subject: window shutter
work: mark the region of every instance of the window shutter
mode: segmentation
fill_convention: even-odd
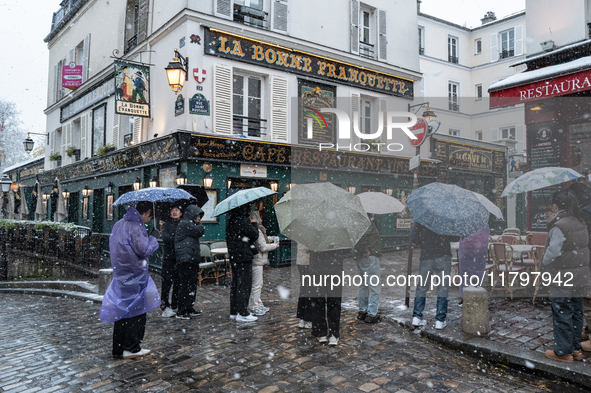
[[[518,56],[523,54],[523,26],[519,25],[514,28],[514,56]]]
[[[141,135],[143,119],[141,117],[135,116],[134,119],[133,136],[133,140],[134,144],[139,144],[141,141]]]
[[[233,18],[233,0],[214,0],[214,15],[223,18],[232,20]]]
[[[54,66],[54,77],[53,96],[53,103],[56,103],[58,100],[58,83],[59,73],[58,66],[59,68],[59,63],[55,65]]]
[[[379,109],[382,113],[383,122],[383,126],[382,133],[380,139],[382,143],[388,143],[387,134],[387,100],[385,99],[380,99],[380,105]],[[384,149],[386,147],[384,146],[380,146],[380,150]]]
[[[61,148],[60,152],[59,152],[62,157],[62,162],[65,163],[67,156],[65,153],[68,145],[67,142],[68,137],[67,139],[68,132],[71,127],[71,123],[67,123],[63,128],[62,126],[61,144]]]
[[[69,123],[69,126],[67,127],[66,134],[66,148],[69,148],[71,145],[72,147],[72,139],[73,123]],[[69,163],[73,162],[74,158],[72,157],[67,157],[67,155],[62,159],[66,159],[68,163]],[[65,154],[65,149],[64,152]]]
[[[87,122],[88,116],[86,115],[82,115],[80,119],[80,153],[80,159],[82,160],[87,157],[87,146],[86,142],[87,138]]]
[[[524,126],[518,124],[515,128],[515,138],[518,144],[520,144],[522,149],[526,149],[525,139]]]
[[[498,37],[496,33],[495,34],[491,34],[490,39],[490,46],[491,62],[494,62],[498,61],[499,57],[498,48]]]
[[[359,54],[359,0],[351,0],[351,53],[355,54]]]
[[[272,31],[288,34],[288,24],[289,0],[274,0],[272,3],[271,15],[272,14],[271,29]]]
[[[271,78],[271,117],[270,121],[271,127],[271,140],[273,141],[288,142],[288,81],[286,78],[273,75]]]
[[[213,127],[214,133],[231,135],[232,133],[232,116],[233,112],[232,103],[232,82],[233,84],[232,68],[226,65],[219,63],[214,64],[213,83],[214,87],[213,98],[214,103],[213,108]]]
[[[350,128],[351,138],[351,145],[353,146],[361,141],[360,140],[355,133],[354,128],[355,112],[357,112],[357,120],[359,123],[360,101],[360,95],[356,93],[351,93],[351,112],[350,116],[351,124]],[[361,126],[358,124],[358,128]]]
[[[83,83],[88,79],[89,75],[89,61],[90,39],[90,34],[89,34],[84,38],[83,49],[83,57],[82,62],[83,68],[82,75],[83,79]]]
[[[387,61],[387,11],[379,8],[378,13],[378,59],[383,61]]]
[[[69,55],[69,60],[68,65],[70,61],[71,62],[75,61],[75,48],[74,48],[70,50]]]
[[[119,147],[119,137],[120,123],[121,123],[120,119],[120,115],[116,113],[114,114],[113,123],[113,140],[112,142],[116,149],[120,148]]]
[[[498,141],[499,139],[499,132],[497,128],[493,128],[492,130],[491,128],[491,141]]]
[[[61,90],[61,94],[60,98],[63,98],[65,95],[65,88],[63,87],[62,80],[60,80],[59,83]],[[66,65],[66,58],[64,58],[59,66],[62,67],[65,65]],[[63,78],[63,68],[59,70],[60,72],[60,76],[61,74]]]

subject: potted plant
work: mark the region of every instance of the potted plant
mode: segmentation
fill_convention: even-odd
[[[76,149],[78,148],[75,146],[70,146],[66,149],[66,153],[68,157],[79,156],[80,154],[80,149]]]
[[[365,143],[369,144],[370,150],[368,151],[373,151],[377,152],[381,151],[384,146],[380,146],[380,143],[384,143],[379,139],[370,139],[365,141]]]
[[[62,158],[59,152],[55,152],[49,156],[49,160],[52,161],[61,161]]]
[[[115,148],[114,144],[109,143],[102,146],[97,149],[97,155],[101,157],[107,156],[106,155],[110,152],[111,152],[115,150]]]

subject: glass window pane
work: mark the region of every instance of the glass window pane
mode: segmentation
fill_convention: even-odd
[[[242,115],[243,113],[243,97],[242,95],[234,94],[233,97],[233,114],[238,115]]]
[[[260,98],[261,96],[261,81],[260,79],[252,78],[248,78],[248,96],[251,97]]]
[[[248,117],[255,118],[260,118],[261,112],[261,100],[256,98],[253,98],[249,97],[248,102]]]
[[[256,9],[261,10],[263,9],[263,0],[250,0],[249,6]]]
[[[234,75],[233,82],[233,92],[239,94],[243,94],[243,87],[244,81],[243,83],[244,77],[240,75]]]

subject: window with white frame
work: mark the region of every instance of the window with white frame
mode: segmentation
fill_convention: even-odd
[[[425,44],[424,41],[425,37],[424,32],[424,27],[419,27],[418,30],[419,51],[420,56],[421,55],[424,55]]]
[[[361,6],[359,14],[359,42],[359,54],[365,57],[374,58],[374,44],[373,35],[374,37],[373,28],[373,11],[367,7]]]
[[[126,8],[125,27],[125,45],[124,52],[126,53],[130,51],[136,47],[138,43],[138,38],[140,27],[139,18],[140,20],[140,13],[139,0],[128,0]]]
[[[266,14],[263,10],[264,4],[264,0],[234,0],[234,21],[242,23],[249,25],[260,27],[265,27]]]
[[[257,76],[236,74],[236,72],[233,77],[233,133],[253,137],[259,137],[266,132],[262,132],[267,128],[265,124],[266,120],[262,119],[263,115],[262,101],[263,103],[262,79]]]
[[[475,134],[475,139],[481,141],[483,140],[483,132],[481,131],[476,131]]]
[[[505,127],[500,129],[500,133],[501,139],[515,139],[516,137],[516,128],[513,126],[509,127]]]
[[[450,128],[449,131],[449,135],[454,136],[460,136],[460,130],[458,129],[454,129]]]
[[[449,36],[448,37],[448,61],[452,63],[457,64],[459,63],[459,56],[458,39],[457,37]]]
[[[482,84],[478,84],[476,85],[475,86],[475,95],[477,100],[483,99],[482,98]]]
[[[54,66],[54,95],[53,93],[54,98],[54,102],[57,102],[65,96],[65,89],[62,85],[62,75],[63,67],[68,64],[66,57],[60,61]]]
[[[499,33],[499,58],[502,59],[514,56],[515,52],[515,33],[513,28]]]
[[[451,82],[448,82],[448,98],[449,110],[455,111],[459,111],[459,83],[453,82],[449,81]]]
[[[481,54],[482,50],[482,42],[480,38],[475,40],[475,54]]]
[[[360,122],[360,131],[364,134],[369,134],[375,132],[372,128],[372,110],[374,106],[371,98],[363,98],[361,99]]]

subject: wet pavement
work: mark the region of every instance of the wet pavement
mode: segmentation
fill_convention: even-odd
[[[111,355],[112,325],[99,322],[100,303],[63,297],[8,293],[0,293],[0,392],[147,392],[204,391],[237,392],[338,392],[353,391],[376,392],[420,392],[424,391],[489,392],[586,391],[583,387],[554,379],[549,379],[516,370],[472,356],[466,356],[467,349],[452,350],[440,344],[458,340],[479,345],[478,339],[499,344],[498,351],[515,350],[533,358],[546,348],[551,337],[550,307],[542,301],[533,306],[531,299],[491,299],[491,334],[487,337],[464,337],[457,326],[461,310],[451,293],[448,327],[441,332],[428,327],[421,332],[407,328],[412,311],[403,309],[404,288],[384,288],[380,308],[387,321],[375,325],[356,321],[355,289],[345,290],[339,346],[331,347],[317,342],[307,330],[297,329],[294,299],[281,299],[277,287],[294,288],[295,268],[266,269],[263,299],[271,311],[257,322],[239,324],[229,319],[229,289],[206,280],[198,291],[197,308],[204,311],[201,316],[188,321],[161,317],[157,309],[149,313],[144,348],[152,349],[152,354],[140,360],[113,359]],[[382,259],[382,274],[398,274],[406,269],[406,252],[386,254]],[[434,298],[427,302],[427,320],[433,322]],[[562,367],[588,366],[581,363]]]

